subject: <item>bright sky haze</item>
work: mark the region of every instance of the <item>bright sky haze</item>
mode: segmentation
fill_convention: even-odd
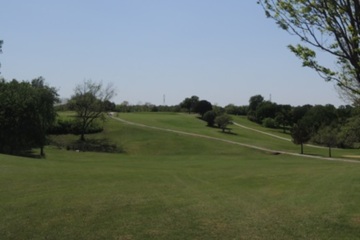
[[[75,86],[88,79],[114,84],[117,90],[117,96],[112,100],[118,104],[126,100],[132,104],[147,103],[162,105],[164,94],[166,105],[174,105],[193,95],[221,106],[229,104],[246,105],[250,97],[258,94],[279,104],[290,104],[294,106],[306,104],[333,104],[337,106],[345,104],[339,97],[333,83],[327,83],[312,70],[301,66],[301,61],[286,48],[289,43],[297,43],[297,38],[278,28],[274,21],[266,18],[262,8],[256,4],[256,0],[185,0],[64,0],[60,1],[42,0],[13,0],[1,2],[0,14],[0,39],[4,40],[3,52],[0,56],[1,74],[5,79],[29,80],[43,75],[48,84],[59,89],[60,98],[69,98],[73,93]]]

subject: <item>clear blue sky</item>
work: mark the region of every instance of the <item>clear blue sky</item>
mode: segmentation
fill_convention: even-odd
[[[1,75],[6,79],[30,80],[42,75],[48,84],[57,88],[61,97],[66,98],[71,96],[76,85],[82,83],[86,78],[105,83],[113,82],[116,87],[117,95],[113,100],[117,103],[127,101],[133,104],[149,102],[158,105],[162,104],[164,94],[168,105],[178,104],[185,98],[194,95],[218,105],[224,106],[228,104],[245,105],[251,96],[259,94],[280,104],[302,105],[307,104],[330,104],[338,105],[345,104],[339,97],[332,83],[327,83],[310,69],[303,68],[300,61],[285,47],[290,43],[296,43],[297,39],[277,27],[273,21],[265,17],[262,8],[253,0],[87,0],[64,0],[60,1],[44,0],[13,0],[2,2],[0,10],[0,39],[4,40],[3,52],[0,56],[1,68]]]

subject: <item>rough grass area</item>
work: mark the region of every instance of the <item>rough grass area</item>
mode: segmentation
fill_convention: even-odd
[[[46,149],[47,159],[32,159],[0,155],[0,239],[357,239],[360,234],[360,163],[334,162],[271,154],[216,141],[132,126],[109,120],[106,124],[105,131],[96,137],[106,137],[125,146],[127,154],[112,154],[68,151],[54,147]],[[207,128],[194,117],[180,115],[176,117],[185,119],[186,124],[179,125],[175,116],[164,115],[138,114],[134,118],[167,127],[188,128],[195,131],[222,136],[216,129]],[[235,129],[240,136],[244,134]],[[237,137],[225,135],[230,138]]]

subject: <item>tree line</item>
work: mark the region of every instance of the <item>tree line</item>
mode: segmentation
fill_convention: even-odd
[[[229,104],[224,107],[213,105],[208,100],[201,100],[196,95],[186,98],[178,104],[173,106],[158,106],[147,103],[143,105],[131,105],[127,102],[114,106],[113,111],[122,112],[132,112],[143,111],[156,112],[160,111],[167,112],[173,112],[196,113],[210,126],[216,125],[225,130],[231,122],[231,115],[241,115],[245,116],[250,120],[269,128],[276,128],[281,129],[285,133],[291,134],[294,143],[301,145],[301,151],[303,154],[303,144],[310,142],[329,147],[329,155],[331,155],[331,147],[348,148],[356,148],[360,147],[360,126],[360,107],[356,102],[352,105],[344,105],[337,107],[330,104],[324,105],[312,105],[308,104],[300,106],[292,106],[288,104],[278,104],[274,102],[266,100],[260,95],[255,95],[250,97],[248,105],[244,105],[238,106],[233,104]],[[226,123],[222,125],[221,119]]]
[[[247,117],[251,120],[269,128],[282,128],[284,132],[290,132],[294,143],[301,145],[301,153],[303,153],[303,145],[308,142],[312,142],[321,145],[329,147],[329,156],[331,156],[331,147],[348,148],[360,148],[360,108],[357,104],[352,105],[342,105],[337,108],[331,104],[323,105],[306,105],[293,107],[289,105],[280,105],[270,101],[265,101],[261,94],[250,97]]]
[[[279,104],[265,100],[260,94],[250,97],[248,105],[238,106],[232,104],[222,107],[213,104],[194,95],[185,99],[176,106],[156,106],[151,104],[137,105],[133,106],[127,103],[117,104],[110,101],[115,94],[114,88],[110,86],[105,87],[100,83],[85,81],[75,87],[74,94],[66,104],[54,106],[59,101],[56,89],[47,85],[41,76],[28,82],[14,80],[6,82],[3,78],[0,82],[0,151],[4,153],[19,154],[34,148],[40,148],[40,155],[44,155],[44,146],[48,143],[47,134],[63,134],[72,133],[80,136],[79,140],[85,142],[85,134],[95,132],[102,131],[101,127],[97,128],[96,123],[105,119],[105,112],[160,111],[171,112],[198,113],[200,119],[206,121],[208,126],[218,126],[222,131],[229,130],[227,126],[232,123],[231,115],[244,115],[250,120],[269,128],[279,128],[291,134],[294,143],[301,145],[301,152],[303,152],[303,144],[309,141],[329,147],[329,156],[332,147],[351,148],[360,147],[360,107],[347,105],[336,108],[332,105],[311,105],[295,106]],[[70,110],[76,113],[75,119],[70,121],[63,121],[57,117],[56,110]]]
[[[0,79],[0,153],[19,155],[29,155],[34,148],[40,148],[40,156],[44,156],[44,146],[49,144],[49,134],[76,134],[80,136],[78,146],[89,148],[85,143],[85,134],[102,131],[102,128],[97,126],[98,120],[102,122],[105,118],[105,113],[111,110],[113,103],[109,101],[115,95],[115,89],[110,85],[105,87],[100,83],[95,82],[88,80],[76,86],[72,97],[65,105],[61,106],[57,105],[59,101],[57,90],[53,87],[46,84],[44,78],[40,77],[29,81],[19,81],[15,79],[8,81],[4,79]],[[75,112],[75,119],[63,120],[57,117],[57,111],[60,109],[67,109]],[[114,146],[105,141],[105,146],[92,146],[92,148],[104,148],[116,150]],[[90,144],[94,145],[93,140]]]

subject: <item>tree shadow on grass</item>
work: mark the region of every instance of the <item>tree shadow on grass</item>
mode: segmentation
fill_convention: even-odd
[[[45,156],[41,156],[40,153],[35,151],[31,149],[28,149],[24,150],[16,151],[12,152],[4,151],[0,151],[1,154],[9,155],[14,156],[29,158],[38,159],[45,158]]]
[[[223,130],[219,131],[219,132],[224,134],[237,136],[239,134],[232,132],[230,131],[232,130],[228,131],[221,131]]]
[[[218,132],[225,134],[237,136],[238,134],[231,131],[233,129],[229,128],[226,128],[224,132],[221,128],[217,127],[219,126],[211,125],[206,125],[206,127],[214,129],[216,129],[221,130]]]

